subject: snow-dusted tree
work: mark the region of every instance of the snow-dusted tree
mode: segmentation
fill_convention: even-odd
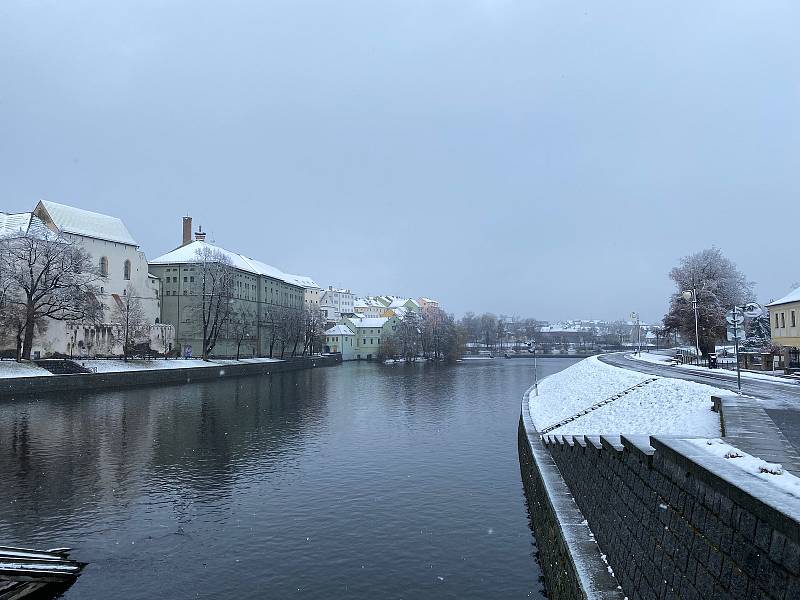
[[[304,308],[302,316],[305,328],[304,338],[303,355],[309,354],[313,354],[315,348],[321,348],[324,340],[325,318],[319,309],[311,308]]]
[[[64,237],[45,230],[23,233],[0,240],[0,276],[4,293],[4,303],[10,313],[20,326],[21,341],[20,358],[30,359],[36,327],[46,318],[65,321],[74,320],[97,321],[102,315],[102,306],[94,295],[100,275],[91,263],[89,255],[84,249]]]
[[[246,340],[255,339],[256,335],[255,319],[253,310],[248,306],[243,304],[233,311],[230,320],[229,329],[232,338],[236,345],[236,361],[240,359],[241,344]]]
[[[270,356],[273,356],[273,348],[277,343],[280,347],[280,357],[284,359],[287,348],[293,348],[292,354],[293,356],[303,331],[303,324],[300,310],[292,307],[282,306],[274,306],[269,309],[269,318],[272,323],[272,337],[270,345]]]
[[[201,319],[203,343],[202,358],[207,361],[216,344],[221,331],[223,331],[231,315],[234,287],[235,271],[229,257],[222,251],[208,246],[204,246],[196,250],[196,262],[199,272],[199,308],[201,312]]]
[[[150,324],[147,322],[140,298],[135,287],[129,284],[126,288],[122,297],[115,297],[115,301],[111,311],[111,322],[117,331],[117,335],[122,342],[123,358],[126,363],[138,343],[149,340],[149,334]]]
[[[421,332],[421,325],[419,316],[414,311],[408,311],[399,322],[396,333],[399,346],[402,355],[407,362],[415,360],[420,350]]]
[[[676,292],[672,295],[669,310],[664,319],[664,324],[668,331],[677,331],[687,340],[695,340],[695,320],[692,302],[684,299],[682,295],[684,291],[695,291],[697,300],[699,342],[701,354],[705,356],[714,350],[716,340],[724,338],[726,331],[725,313],[735,305],[740,306],[753,299],[753,285],[731,260],[725,257],[718,248],[713,247],[682,258],[678,266],[671,270],[670,277],[676,284]]]
[[[758,317],[747,319],[746,325],[746,338],[741,347],[753,350],[769,350],[771,347],[771,333],[769,317],[766,313]]]

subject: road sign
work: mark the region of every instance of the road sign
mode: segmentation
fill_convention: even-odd
[[[734,330],[733,324],[727,327],[727,337],[728,341],[733,341],[737,340],[741,341],[745,339],[745,331],[744,327],[738,327]]]
[[[743,313],[745,317],[750,318],[755,318],[759,317],[763,315],[764,311],[763,307],[759,304],[755,303],[748,303],[744,308]]]
[[[729,310],[726,314],[726,320],[729,325],[733,325],[734,324],[738,325],[742,325],[744,321],[744,315],[741,310]]]

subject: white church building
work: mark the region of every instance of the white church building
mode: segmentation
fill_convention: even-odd
[[[57,354],[78,357],[118,355],[123,352],[118,328],[110,319],[115,305],[120,306],[129,291],[136,294],[140,301],[144,320],[149,326],[150,348],[161,353],[172,350],[174,342],[174,327],[160,323],[160,281],[149,273],[146,257],[125,225],[119,218],[48,201],[42,199],[31,213],[0,214],[0,235],[9,235],[30,229],[31,223],[43,225],[86,250],[100,273],[96,296],[104,309],[104,320],[100,323],[50,321],[43,335],[37,335],[34,341],[34,354],[43,357]]]

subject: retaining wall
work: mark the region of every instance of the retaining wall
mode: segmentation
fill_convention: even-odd
[[[624,596],[603,560],[597,544],[593,538],[587,522],[576,504],[553,459],[532,424],[529,412],[528,392],[524,396],[518,432],[518,443],[522,480],[531,515],[531,520],[539,552],[539,561],[549,600],[575,600],[582,599],[623,600]]]
[[[214,380],[226,378],[269,374],[341,364],[341,354],[324,356],[296,358],[284,361],[194,367],[101,373],[60,375],[14,378],[0,378],[0,397],[66,391],[76,391],[110,389],[141,386],[186,383]]]
[[[800,500],[718,457],[714,457],[685,440],[664,437],[546,436],[543,441],[628,598],[759,599],[787,600],[800,598]]]

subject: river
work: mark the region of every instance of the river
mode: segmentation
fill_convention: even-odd
[[[74,558],[90,563],[81,577],[63,596],[70,599],[201,598],[541,598],[543,594],[519,471],[516,437],[520,398],[533,379],[530,359],[497,359],[449,366],[354,363],[313,370],[208,383],[3,401],[0,417],[0,544],[38,547],[71,546]],[[566,368],[574,359],[539,360],[539,377]]]

